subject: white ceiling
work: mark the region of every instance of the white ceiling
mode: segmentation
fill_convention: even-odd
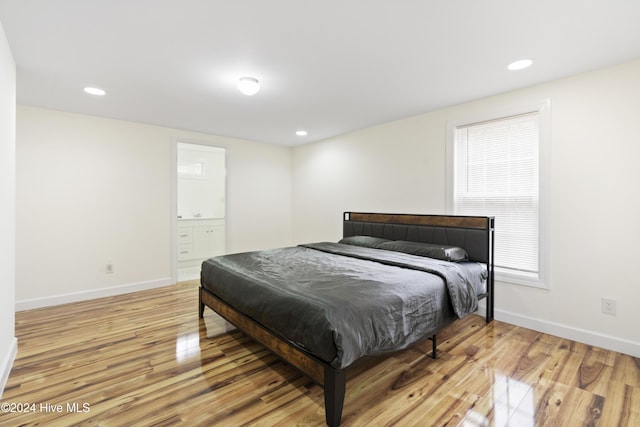
[[[0,17],[17,65],[17,103],[291,146],[314,141],[428,111],[634,59],[640,58],[640,0],[629,0],[139,0],[0,0]],[[263,86],[253,98],[240,94],[235,87],[238,76],[255,75]],[[533,66],[517,73],[506,70],[507,63],[524,58],[534,59]],[[99,86],[108,92],[103,98],[83,93],[85,86]],[[305,138],[294,135],[302,127],[310,133]]]

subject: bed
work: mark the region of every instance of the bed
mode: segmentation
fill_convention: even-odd
[[[326,421],[329,426],[339,426],[341,419],[346,387],[345,370],[365,356],[401,350],[426,339],[432,340],[432,357],[436,357],[436,334],[454,321],[478,310],[478,300],[486,299],[486,322],[493,321],[494,293],[494,217],[393,214],[345,212],[343,218],[343,238],[338,242],[319,242],[292,247],[227,255],[203,261],[199,294],[199,316],[203,317],[205,306],[210,308],[324,387]]]

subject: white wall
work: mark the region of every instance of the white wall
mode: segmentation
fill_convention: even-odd
[[[17,106],[16,298],[18,310],[170,284],[172,275],[172,229],[175,224],[174,174],[176,141],[200,142],[228,149],[227,250],[233,252],[285,245],[291,242],[291,194],[290,149],[245,141],[134,123],[23,106]],[[107,262],[114,264],[114,274],[104,274]]]
[[[445,211],[445,166],[446,122],[490,110],[499,110],[514,104],[551,98],[551,168],[548,172],[551,185],[550,213],[551,241],[550,289],[544,290],[502,283],[497,284],[496,300],[497,318],[539,330],[640,356],[640,311],[637,306],[640,299],[640,278],[637,260],[640,235],[640,199],[637,187],[640,181],[640,60],[433,112],[296,148],[293,152],[293,200],[294,238],[296,242],[339,239],[341,231],[341,213],[348,210],[421,213],[441,213]],[[601,313],[602,296],[617,299],[617,317]]]
[[[0,23],[0,292],[1,296],[0,301],[0,398],[17,352],[17,341],[15,337],[15,226],[15,140],[16,86],[15,63],[3,29]]]

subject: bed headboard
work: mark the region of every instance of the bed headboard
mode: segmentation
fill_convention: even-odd
[[[423,215],[344,212],[343,221],[343,237],[363,235],[383,238],[391,240],[400,240],[456,246],[465,249],[471,261],[481,262],[487,264],[489,275],[487,283],[487,294],[482,296],[488,297],[487,321],[493,318],[494,248],[494,217],[490,216]]]
[[[483,262],[488,264],[491,260],[491,247],[493,236],[494,217],[394,214],[344,212],[343,237],[347,237],[361,235],[377,237],[393,240],[400,240],[448,245],[461,247],[466,250],[471,261]]]

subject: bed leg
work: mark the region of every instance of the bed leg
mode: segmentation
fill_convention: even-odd
[[[493,292],[492,289],[488,295],[487,294],[486,301],[486,313],[485,320],[487,324],[493,321],[494,319],[494,303]]]
[[[437,358],[436,349],[436,336],[435,334],[431,337],[432,343],[432,358],[435,359]]]
[[[336,427],[340,425],[345,394],[346,382],[346,377],[344,369],[336,369],[329,367],[325,367],[324,386],[324,393],[326,422],[329,427]]]
[[[202,300],[202,293],[203,291],[201,286],[199,289],[199,318],[203,319],[205,305]]]

